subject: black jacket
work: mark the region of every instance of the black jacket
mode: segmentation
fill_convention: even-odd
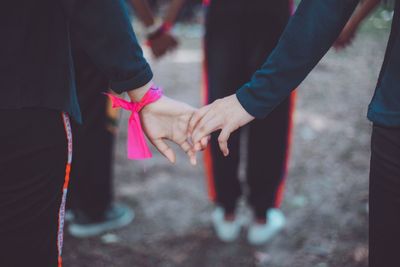
[[[0,5],[0,109],[16,109],[30,107],[48,108],[65,111],[71,114],[75,119],[80,120],[80,113],[76,97],[73,65],[70,40],[71,36],[82,46],[95,64],[110,81],[110,87],[118,93],[134,89],[143,85],[150,81],[152,77],[152,72],[143,55],[132,28],[123,1],[119,0],[20,0],[16,1],[3,1]]]
[[[277,45],[265,63],[253,76],[251,81],[238,90],[237,95],[240,102],[247,111],[254,116],[261,118],[266,116],[298,86],[325,54],[334,42],[356,7],[358,0],[302,0],[295,14],[290,20]],[[400,4],[400,0],[396,0],[396,3],[391,33],[388,44],[384,61],[374,95],[368,109],[368,119],[377,124],[392,127],[400,127]]]

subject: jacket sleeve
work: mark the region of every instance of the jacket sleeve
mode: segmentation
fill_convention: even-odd
[[[153,75],[150,66],[144,58],[143,53],[131,25],[124,2],[121,0],[60,0],[69,21],[70,29],[70,33],[76,41],[86,52],[95,64],[109,79],[111,88],[118,93],[134,89],[144,85],[150,81]]]
[[[289,22],[276,47],[262,67],[253,75],[250,81],[239,89],[236,94],[239,101],[248,113],[258,118],[262,118],[266,116],[289,95],[291,91],[297,87],[306,77],[329,49],[336,39],[357,5],[358,0],[302,0],[296,12]]]

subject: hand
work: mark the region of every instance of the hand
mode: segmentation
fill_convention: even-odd
[[[219,146],[225,157],[229,155],[229,151],[227,142],[231,133],[254,119],[242,106],[238,100],[235,94],[216,101],[198,110],[190,119],[188,131],[192,138],[192,141],[195,145],[195,150],[200,150],[202,142],[208,135],[217,130],[222,130],[218,138]]]
[[[149,44],[154,57],[159,58],[163,56],[168,52],[173,50],[178,46],[178,42],[175,37],[168,32],[157,32],[159,33],[154,33],[154,35],[150,35],[148,39]]]
[[[333,46],[336,50],[340,50],[345,48],[346,47],[351,44],[355,36],[357,28],[359,27],[353,23],[349,22],[344,28],[337,39],[333,45]]]
[[[168,145],[164,140],[170,140],[177,144],[185,151],[189,158],[192,165],[196,165],[196,153],[187,139],[187,128],[189,120],[192,116],[195,110],[195,109],[188,105],[181,102],[176,101],[165,96],[162,96],[159,100],[144,107],[140,113],[143,130],[150,141],[158,150],[162,154],[172,163],[176,163],[176,156],[174,151]]]

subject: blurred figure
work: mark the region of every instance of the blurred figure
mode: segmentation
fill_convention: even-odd
[[[78,42],[74,42],[73,51],[78,98],[81,109],[83,124],[72,122],[74,141],[74,159],[72,167],[70,191],[68,205],[69,210],[67,218],[69,222],[68,231],[72,236],[80,238],[93,236],[128,225],[134,218],[134,211],[122,203],[114,202],[113,177],[113,151],[118,119],[118,110],[112,109],[110,101],[102,92],[109,92],[109,81],[96,66],[84,50],[80,47]],[[146,0],[131,0],[132,5],[148,32],[148,37],[151,42],[153,54],[158,57],[173,49],[177,44],[176,39],[170,34],[169,29],[164,29],[165,25],[157,24]]]
[[[275,46],[292,12],[293,4],[291,0],[285,1],[278,0],[270,1],[259,0],[250,2],[242,0],[215,0],[203,2],[207,9],[205,26],[206,32],[204,43],[205,50],[204,71],[204,104],[210,103],[217,99],[231,94],[248,80],[253,72],[257,70]],[[254,212],[254,219],[248,232],[248,241],[255,245],[267,242],[283,228],[285,223],[285,217],[279,208],[283,197],[284,182],[287,172],[293,111],[295,98],[294,94],[282,102],[269,118],[252,123],[249,127],[247,147],[247,184],[249,188],[248,200]],[[237,203],[243,192],[238,176],[240,157],[239,143],[242,133],[237,131],[230,139],[230,156],[225,158],[219,153],[217,136],[213,134],[209,146],[205,152],[205,163],[209,193],[210,198],[217,206],[212,215],[213,226],[219,239],[227,242],[234,241],[239,235],[242,225],[241,220],[235,216]],[[171,2],[166,22],[170,25],[175,21],[184,1],[176,0]]]
[[[109,230],[120,228],[130,223],[134,217],[133,211],[127,206],[113,201],[113,152],[116,129],[118,121],[118,111],[111,108],[111,104],[106,96],[100,92],[108,92],[109,88],[108,81],[92,62],[88,55],[75,43],[73,52],[78,98],[82,114],[83,124],[72,122],[74,141],[73,147],[74,155],[74,160],[72,164],[70,192],[68,200],[68,206],[69,210],[67,219],[69,220],[68,231],[73,237],[87,237],[97,235]]]
[[[361,1],[357,8],[350,19],[346,24],[344,28],[339,36],[333,45],[335,49],[339,50],[344,48],[351,44],[361,23],[372,11],[380,2],[380,0],[365,0]]]
[[[217,134],[213,134],[209,146],[205,152],[205,163],[210,197],[216,203],[217,207],[212,215],[212,221],[218,237],[224,241],[233,241],[238,237],[241,227],[241,222],[235,214],[238,201],[243,192],[238,176],[240,155],[247,152],[247,166],[246,173],[248,189],[248,201],[254,213],[254,219],[248,231],[247,240],[252,244],[261,244],[267,242],[281,230],[285,223],[285,217],[279,208],[282,197],[284,182],[287,172],[289,152],[292,114],[294,106],[295,95],[284,100],[268,118],[251,123],[248,128],[248,137],[246,151],[240,151],[240,139],[244,137],[242,131],[238,131],[231,136],[229,145],[230,149],[230,156],[225,158],[219,151]],[[272,1],[258,0],[249,2],[244,0],[208,0],[205,26],[206,30],[204,43],[205,53],[204,75],[205,79],[204,102],[207,104],[231,94],[251,77],[252,73],[258,69],[274,48],[291,14],[292,3],[288,0],[276,0]]]
[[[177,47],[178,43],[175,37],[171,34],[172,22],[176,15],[176,10],[179,10],[183,4],[185,0],[172,0],[170,6],[167,11],[162,22],[154,17],[154,13],[151,9],[151,6],[148,0],[130,0],[131,3],[135,11],[139,18],[142,22],[145,27],[147,43],[151,49],[152,53],[155,58],[158,58],[173,50]]]

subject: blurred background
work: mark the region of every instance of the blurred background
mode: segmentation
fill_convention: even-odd
[[[122,112],[115,149],[114,178],[116,199],[126,203],[135,210],[135,221],[125,228],[96,237],[77,240],[66,233],[64,253],[65,266],[82,267],[132,267],[239,267],[254,266],[279,267],[367,267],[368,247],[368,188],[370,124],[366,118],[367,106],[371,98],[382,61],[391,23],[392,12],[389,3],[380,8],[366,20],[351,46],[341,51],[331,49],[306,80],[301,84],[296,105],[290,167],[282,209],[286,216],[287,224],[283,232],[266,245],[257,247],[248,245],[243,237],[237,242],[229,244],[220,241],[214,236],[209,217],[213,207],[208,200],[204,171],[201,158],[199,165],[193,168],[179,151],[177,164],[173,166],[155,150],[152,159],[145,161],[129,161],[126,157],[126,132],[128,113]],[[154,60],[144,45],[146,57],[153,68],[156,83],[162,85],[167,95],[197,107],[201,105],[203,16],[201,1],[189,1],[173,31],[181,43],[177,50],[160,59]],[[139,39],[145,39],[143,28],[132,13],[133,25]],[[151,1],[161,15],[168,1]],[[248,208],[239,204],[239,214],[249,214]],[[247,166],[241,166],[242,174]]]

